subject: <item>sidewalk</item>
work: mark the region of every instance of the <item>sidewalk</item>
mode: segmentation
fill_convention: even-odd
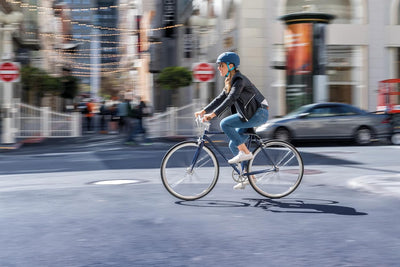
[[[0,151],[3,150],[11,150],[18,149],[25,144],[40,143],[47,139],[43,137],[35,137],[33,138],[29,138],[17,140],[17,142],[12,144],[0,144]]]
[[[48,143],[54,141],[58,143],[64,143],[70,140],[76,143],[86,143],[86,144],[104,141],[111,140],[120,140],[123,144],[127,136],[113,133],[105,133],[97,132],[95,133],[85,133],[81,136],[77,137],[64,137],[54,138],[36,137],[21,139],[17,140],[16,143],[10,144],[0,144],[0,151],[4,151],[20,149],[22,147],[26,144],[33,144]],[[193,137],[187,136],[169,136],[167,137],[161,137],[147,138],[153,143],[176,143],[187,140],[193,140]]]

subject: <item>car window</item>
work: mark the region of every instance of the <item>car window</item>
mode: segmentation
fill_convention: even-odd
[[[351,107],[345,106],[337,106],[333,107],[335,115],[340,116],[348,116],[355,115],[357,114],[356,110]]]
[[[309,109],[309,105],[305,105],[307,106],[302,106],[295,110],[287,114],[286,117],[289,117],[297,115],[305,112]]]
[[[333,114],[330,107],[317,107],[310,110],[308,117],[323,117],[332,116]]]

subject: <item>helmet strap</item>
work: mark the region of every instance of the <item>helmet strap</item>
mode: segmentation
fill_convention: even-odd
[[[232,70],[236,69],[235,68],[234,66],[231,68],[229,67],[230,63],[228,62],[226,62],[228,70],[227,74],[224,76],[227,78]]]

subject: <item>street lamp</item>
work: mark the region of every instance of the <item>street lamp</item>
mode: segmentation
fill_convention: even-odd
[[[23,19],[23,14],[20,12],[12,12],[9,14],[5,14],[0,11],[0,30],[3,34],[2,52],[1,59],[3,61],[12,61],[14,58],[13,48],[12,33],[18,29],[18,26]],[[12,83],[10,82],[3,81],[3,96],[2,111],[3,115],[2,132],[1,140],[3,144],[10,144],[15,143],[15,136],[12,127],[12,118],[11,114],[12,108]]]

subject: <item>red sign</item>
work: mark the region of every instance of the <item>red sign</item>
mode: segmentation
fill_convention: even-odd
[[[196,64],[193,68],[193,72],[194,80],[196,82],[210,82],[214,80],[215,74],[215,69],[213,64],[207,63],[198,63],[200,64]]]
[[[12,82],[16,81],[19,77],[20,76],[20,72],[19,63],[9,62],[3,62],[5,63],[0,63],[0,80],[1,80],[5,82]]]

